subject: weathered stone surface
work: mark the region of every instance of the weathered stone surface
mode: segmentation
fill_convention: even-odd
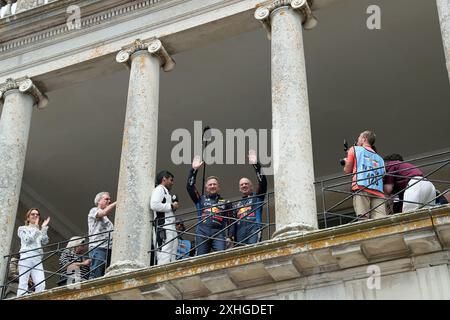
[[[310,120],[304,52],[301,16],[290,7],[282,7],[274,10],[271,14],[271,30],[272,38],[271,42],[272,58],[272,119],[275,136],[273,148],[274,152],[274,184],[276,212],[276,231],[275,236],[295,234],[307,230],[317,229],[316,205],[314,184],[314,174]],[[296,190],[296,198],[291,195],[292,190]]]
[[[408,235],[406,242],[426,234],[426,230],[438,234],[435,222],[440,221],[440,228],[450,224],[449,215],[450,206],[443,206],[439,208],[347,225],[312,232],[302,236],[288,238],[274,239],[252,246],[233,249],[183,260],[166,265],[147,268],[138,271],[101,278],[81,283],[80,289],[74,290],[59,288],[20,299],[86,299],[109,298],[110,294],[139,288],[145,299],[224,299],[397,299],[423,299],[433,294],[432,298],[448,299],[447,295],[449,278],[446,274],[450,260],[450,251],[443,249],[436,252],[424,252],[418,255],[409,250],[398,250],[402,243],[405,249],[404,236]],[[365,243],[370,243],[375,260],[363,261],[352,265],[346,264],[339,265],[338,256],[359,252],[357,245],[363,248]],[[291,260],[299,272],[297,276],[292,272],[288,272],[291,278],[279,277],[284,272],[276,273],[277,262],[281,269],[293,271],[287,262]],[[215,280],[228,284],[221,290],[219,285],[210,285]],[[379,242],[383,247],[380,255],[380,246],[373,245],[373,241]],[[423,276],[417,271],[423,267]],[[234,283],[237,288],[231,289]]]
[[[443,44],[445,55],[447,70],[449,77],[450,82],[450,0],[436,0],[436,3],[439,17],[439,21],[441,29]]]
[[[248,265],[230,269],[229,272],[231,279],[233,279],[233,282],[237,284],[239,288],[243,288],[262,284],[269,283],[274,281],[273,279],[267,271],[262,263],[258,263],[256,264]]]
[[[275,260],[269,261],[264,264],[266,269],[266,270],[275,281],[281,281],[299,277],[300,273],[294,263],[293,258],[289,258],[285,260]]]
[[[428,252],[438,251],[442,249],[438,239],[436,236],[435,232],[429,231],[424,231],[417,234],[406,234],[403,238],[405,243],[411,251],[415,254],[420,254]]]
[[[159,76],[160,62],[159,58],[152,56],[147,50],[139,50],[131,55],[131,66],[127,107],[124,131],[118,188],[117,205],[115,220],[115,229],[112,253],[111,269],[118,269],[113,266],[122,261],[132,261],[134,265],[143,267],[149,265],[152,235],[151,222],[153,216],[150,209],[150,197],[154,187],[152,181],[155,181],[158,117],[159,87]]]
[[[350,267],[358,265],[367,264],[368,260],[363,252],[360,244],[356,244],[354,245],[350,245],[340,246],[332,249],[332,255],[336,258],[337,262],[341,268]]]
[[[32,96],[19,91],[20,82],[8,81],[10,82],[0,89],[1,93],[0,98],[4,99],[2,114],[0,120],[0,229],[0,283],[3,283],[4,277],[7,267],[7,261],[2,257],[9,254],[13,233],[19,199],[27,146],[33,106],[35,102]]]

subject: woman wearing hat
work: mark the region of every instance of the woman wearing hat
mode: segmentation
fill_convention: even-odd
[[[91,259],[86,259],[83,254],[86,249],[85,240],[83,237],[75,236],[70,239],[70,240],[62,253],[60,257],[60,262],[61,280],[57,283],[60,285],[66,285],[69,277],[69,283],[74,283],[84,281],[88,279],[90,269]]]

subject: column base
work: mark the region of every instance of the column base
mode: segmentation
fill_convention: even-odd
[[[314,226],[298,223],[294,223],[296,224],[292,224],[286,225],[275,231],[272,236],[272,239],[278,239],[290,237],[299,236],[309,233],[309,232],[317,230],[317,228],[313,227]]]
[[[105,274],[106,277],[111,276],[113,276],[117,275],[131,272],[148,267],[142,264],[141,264],[134,261],[127,260],[125,261],[119,261],[107,268],[107,270]]]

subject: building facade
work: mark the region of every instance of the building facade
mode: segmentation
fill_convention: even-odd
[[[449,206],[318,230],[320,203],[314,181],[335,175],[342,169],[334,165],[342,155],[333,136],[356,135],[368,127],[375,129],[386,151],[402,150],[411,157],[449,150],[445,137],[449,102],[450,50],[449,0],[437,0],[435,4],[409,5],[402,3],[313,0],[252,1],[216,0],[7,1],[0,1],[0,96],[2,103],[0,126],[0,255],[12,253],[20,208],[40,205],[52,216],[56,239],[67,239],[76,234],[85,234],[85,221],[95,193],[108,188],[117,200],[111,265],[106,277],[72,288],[56,288],[26,298],[65,299],[270,299],[355,299],[450,298],[449,246],[450,236]],[[196,120],[223,131],[229,128],[271,129],[272,133],[272,173],[268,182],[274,194],[274,229],[263,242],[157,267],[150,265],[152,230],[149,200],[156,172],[164,168],[174,170],[177,181],[182,185],[191,163],[176,164],[173,157],[174,129],[181,128],[191,132]],[[236,178],[250,173],[217,162],[211,165],[211,172]],[[235,182],[224,182],[222,189],[237,190]],[[7,260],[0,264],[0,275],[6,274]],[[449,180],[445,168],[438,178]],[[186,195],[181,196],[187,209],[190,205]],[[417,35],[428,42],[417,45]]]

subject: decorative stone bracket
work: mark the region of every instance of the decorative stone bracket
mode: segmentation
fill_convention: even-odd
[[[291,6],[295,11],[299,12],[302,18],[302,23],[304,28],[308,30],[314,28],[317,24],[317,20],[312,13],[311,8],[312,0],[279,0],[271,3],[271,4],[264,6],[258,8],[255,13],[255,18],[260,21],[267,32],[269,40],[271,37],[271,28],[270,15],[272,11],[278,8],[285,6]]]
[[[22,93],[31,95],[34,98],[36,107],[39,109],[45,108],[48,103],[48,99],[45,94],[41,92],[31,79],[27,78],[15,80],[10,78],[3,84],[0,84],[0,100],[3,100],[5,93],[10,90],[18,90]]]
[[[131,55],[138,51],[145,50],[151,54],[160,58],[161,66],[165,72],[171,71],[175,66],[175,62],[168,53],[164,47],[159,39],[153,39],[148,42],[142,41],[138,38],[131,46],[122,50],[118,53],[116,57],[116,61],[120,63],[126,63],[129,67]]]

